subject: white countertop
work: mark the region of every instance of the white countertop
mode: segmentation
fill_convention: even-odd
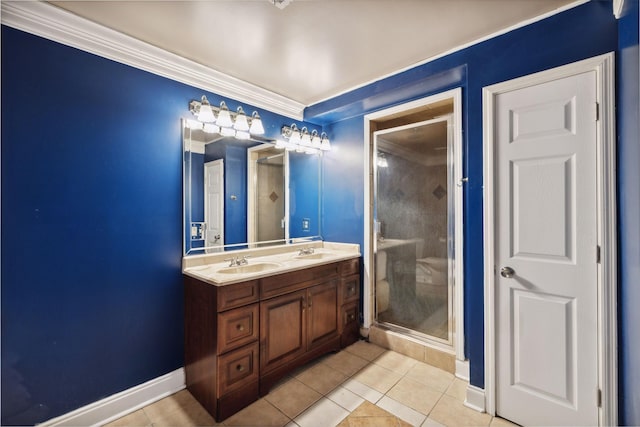
[[[311,267],[360,257],[359,245],[318,241],[277,246],[255,249],[247,249],[200,255],[196,255],[183,257],[183,274],[193,277],[216,286],[220,286],[303,269]],[[247,257],[248,263],[240,268],[247,270],[265,268],[261,271],[230,273],[224,271],[230,271],[230,262],[228,258],[237,258]],[[313,254],[307,255],[298,255],[301,248],[313,248]]]

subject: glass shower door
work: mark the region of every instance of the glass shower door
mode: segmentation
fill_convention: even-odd
[[[453,345],[453,222],[453,161],[450,116],[374,132],[375,172],[374,217],[376,228],[375,261],[376,322],[384,326],[448,345]]]

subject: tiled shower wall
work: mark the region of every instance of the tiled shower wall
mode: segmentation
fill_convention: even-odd
[[[386,153],[388,168],[378,168],[378,190],[377,199],[378,217],[382,222],[382,234],[385,238],[402,239],[424,239],[424,248],[422,254],[418,252],[417,257],[447,257],[447,164],[441,164],[429,166],[407,160],[401,157]]]

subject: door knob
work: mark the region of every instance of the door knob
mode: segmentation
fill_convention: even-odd
[[[505,278],[511,278],[515,275],[515,271],[510,267],[506,266],[508,267],[502,267],[500,271],[501,276]]]

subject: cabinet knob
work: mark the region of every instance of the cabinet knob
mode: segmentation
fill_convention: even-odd
[[[348,316],[348,320],[350,321],[354,321],[355,319],[355,315],[353,314],[349,314]]]
[[[239,364],[236,366],[236,370],[239,372],[245,371],[243,370],[245,369],[243,365]]]
[[[236,328],[238,331],[243,331],[245,329],[243,324],[238,324],[237,323]]]

